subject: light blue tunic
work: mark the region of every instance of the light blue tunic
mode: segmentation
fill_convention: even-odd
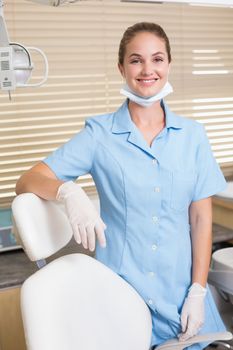
[[[213,195],[225,188],[226,182],[212,154],[203,126],[195,121],[177,116],[171,112],[165,103],[161,102],[166,118],[166,126],[149,147],[139,130],[131,120],[127,100],[116,112],[98,116],[88,119],[84,129],[43,161],[53,170],[58,178],[66,181],[75,179],[81,175],[90,173],[94,179],[100,200],[101,216],[107,226],[106,234],[107,248],[102,248],[97,244],[96,257],[134,286],[150,308],[153,320],[153,331],[152,344],[158,344],[180,333],[180,314],[187,291],[191,284],[191,270],[192,262],[189,217],[188,212],[190,203]],[[209,290],[205,300],[206,311],[205,322],[200,334],[225,330]],[[198,350],[207,344],[200,344]]]

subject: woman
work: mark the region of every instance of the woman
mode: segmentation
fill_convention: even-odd
[[[161,27],[153,23],[142,22],[128,28],[122,38],[119,50],[119,69],[126,82],[126,86],[120,91],[128,98],[116,112],[87,119],[84,129],[42,162],[36,165],[19,179],[16,189],[17,193],[32,192],[45,199],[52,200],[56,199],[64,202],[77,242],[93,251],[97,237],[96,257],[135,287],[150,308],[153,323],[152,346],[157,345],[167,339],[177,336],[182,341],[198,333],[221,331],[225,329],[206,284],[211,253],[211,231],[212,225],[211,196],[225,188],[225,180],[213,157],[203,126],[197,122],[177,116],[170,111],[163,98],[173,90],[168,82],[171,57],[169,40]],[[101,210],[101,218],[97,213],[90,201],[79,185],[73,182],[77,177],[90,172],[94,180],[99,194]],[[207,344],[199,344],[192,347],[203,348]]]

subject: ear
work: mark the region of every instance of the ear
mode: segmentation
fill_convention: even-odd
[[[125,78],[124,70],[123,65],[122,66],[119,62],[118,64],[118,68],[123,78]]]

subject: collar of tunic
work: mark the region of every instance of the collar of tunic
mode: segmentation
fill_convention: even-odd
[[[128,107],[128,100],[126,100],[123,104],[114,114],[112,129],[113,134],[114,133],[124,133],[131,132],[135,130],[135,126],[131,118]],[[165,114],[165,128],[167,129],[171,128],[178,129],[182,129],[183,125],[182,122],[182,118],[179,117],[172,112],[170,110],[166,103],[162,100],[161,101],[161,105],[164,110]]]

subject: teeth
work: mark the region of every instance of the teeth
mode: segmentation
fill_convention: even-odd
[[[141,81],[150,83],[155,81],[155,79],[147,80],[145,79]]]

